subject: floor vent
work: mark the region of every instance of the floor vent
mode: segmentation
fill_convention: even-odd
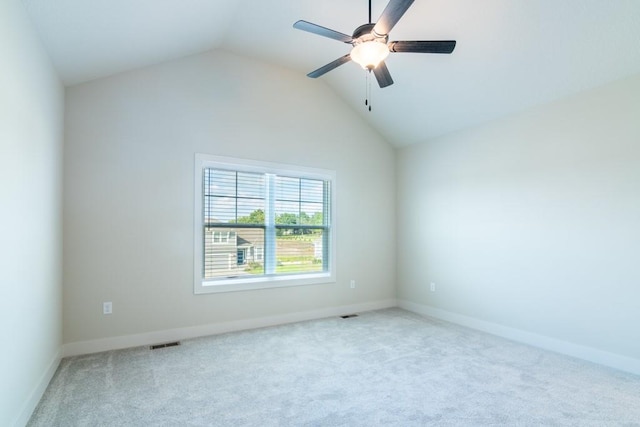
[[[151,345],[149,349],[154,350],[168,347],[179,346],[180,344],[179,340],[174,342],[172,342],[160,344]]]
[[[346,319],[355,317],[359,317],[358,316],[357,314],[350,314],[346,315],[340,316],[342,319]]]

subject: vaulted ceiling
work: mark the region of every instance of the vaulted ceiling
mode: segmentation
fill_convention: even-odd
[[[386,62],[396,84],[380,90],[373,79],[372,94],[373,108],[370,113],[364,106],[366,72],[353,63],[345,64],[312,83],[328,85],[393,145],[402,146],[475,125],[640,72],[640,0],[416,0],[391,33],[390,40],[457,40],[457,46],[452,55],[392,53]],[[349,52],[350,45],[294,29],[291,24],[302,19],[348,34],[368,20],[368,0],[22,0],[32,19],[64,83],[71,85],[213,49],[222,49],[293,70],[303,75]],[[380,15],[389,0],[372,0],[373,21]]]

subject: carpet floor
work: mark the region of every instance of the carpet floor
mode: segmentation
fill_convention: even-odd
[[[68,358],[64,359],[29,422],[29,426],[496,426],[640,426],[640,377],[421,316],[399,309],[390,309],[364,313],[352,318],[330,318],[188,340],[179,346],[153,350],[143,347]]]

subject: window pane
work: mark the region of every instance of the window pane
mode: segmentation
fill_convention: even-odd
[[[213,223],[232,222],[235,220],[236,209],[235,202],[236,204],[235,198],[214,196],[207,196],[204,201],[204,219],[207,224]]]
[[[251,198],[264,199],[264,175],[261,174],[238,172],[237,181],[238,186],[237,189],[237,196],[244,198]]]
[[[236,192],[236,172],[230,171],[211,169],[205,169],[205,187],[204,185],[205,195],[230,196],[235,196]]]
[[[279,176],[275,176],[275,199],[285,201],[297,201],[301,198],[299,196],[300,190],[300,179],[296,178],[292,178]]]
[[[323,203],[324,197],[324,185],[323,181],[315,180],[301,179],[300,188],[300,200],[303,201],[310,202]]]
[[[238,276],[260,275],[264,274],[264,228],[248,228],[205,227],[204,232],[204,279],[237,277]]]
[[[320,229],[277,228],[276,233],[276,273],[280,274],[318,272],[324,271],[324,252],[323,248],[324,240],[324,231]]]
[[[236,222],[258,224],[264,224],[264,204],[265,190],[264,186],[265,180],[264,174],[221,170],[208,168],[204,170],[203,195],[203,217],[206,224]],[[261,217],[257,211],[263,212]]]
[[[246,224],[265,225],[265,214],[263,209],[259,208],[253,210],[249,213],[247,215],[243,215],[238,218],[237,223],[242,224]],[[243,208],[242,213],[245,213],[252,209],[251,207]]]
[[[247,199],[237,199],[237,214],[238,216],[237,223],[264,224],[264,209],[263,211],[264,202],[263,200]]]
[[[275,201],[275,224],[288,224],[293,225],[299,223],[299,205],[297,202],[293,202]]]
[[[322,203],[302,203],[301,206],[300,220],[300,224],[307,225],[323,225],[323,209],[324,207]]]
[[[323,216],[325,197],[325,186],[324,181],[318,180],[283,177],[277,176],[275,181],[276,185],[276,193],[275,208],[276,216],[275,220],[276,224],[293,224],[316,225],[323,225]]]

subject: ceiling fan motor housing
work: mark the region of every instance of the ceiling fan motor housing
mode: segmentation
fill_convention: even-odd
[[[352,36],[353,39],[351,43],[355,46],[357,44],[364,42],[371,41],[375,41],[380,42],[386,44],[388,40],[388,35],[380,35],[376,34],[373,30],[375,23],[368,23],[360,26],[356,28]]]

